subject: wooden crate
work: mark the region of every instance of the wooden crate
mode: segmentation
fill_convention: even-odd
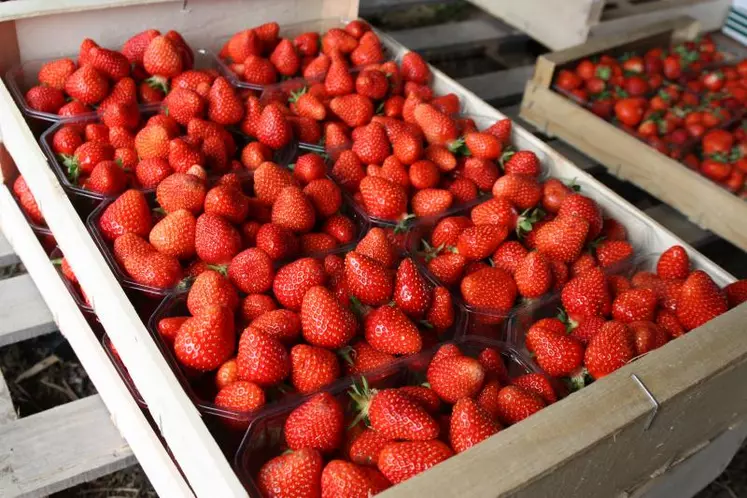
[[[632,489],[747,416],[747,397],[734,395],[747,371],[747,336],[744,332],[747,306],[742,306],[511,428],[468,451],[391,490],[381,496],[463,496],[488,497],[512,494],[524,496],[612,496]],[[3,174],[11,180],[17,169],[23,173],[59,243],[123,359],[196,497],[246,497],[246,492],[167,365],[85,229],[44,158],[31,131],[4,86],[0,84],[0,130],[13,160],[3,160]],[[7,4],[17,11],[13,16],[0,17],[0,34],[3,62],[74,52],[81,37],[89,35],[106,44],[119,44],[127,35],[149,26],[180,29],[195,46],[236,30],[273,19],[285,23],[314,18],[357,15],[355,0],[319,0],[289,3],[255,0],[249,13],[241,0],[190,0],[185,10],[182,1],[112,0],[65,1],[53,5],[32,0]],[[554,176],[577,179],[586,194],[594,197],[608,214],[624,221],[634,239],[645,240],[652,253],[678,243],[688,248],[695,265],[708,271],[722,286],[734,278],[518,125],[513,136],[518,146],[536,151]],[[103,352],[79,324],[66,319],[71,305],[65,289],[49,286],[49,306],[93,378],[100,366],[92,360]],[[457,92],[466,101],[466,112],[498,119],[505,116],[436,70],[434,82],[436,92]],[[184,482],[169,487],[154,478],[173,470],[173,466],[134,450],[162,496],[190,496]],[[14,225],[9,230],[21,256],[39,250],[28,229]],[[652,409],[649,398],[629,376],[635,372],[662,406],[646,435],[641,434]],[[125,394],[118,390],[107,404],[118,419]],[[384,39],[396,56],[406,50],[389,38]],[[129,439],[139,437],[136,429],[123,434]]]
[[[731,0],[531,0],[468,0],[472,3],[528,34],[552,50],[561,50],[584,42],[595,37],[628,32],[645,25],[686,15],[699,20],[704,31],[713,31],[721,28],[729,12]]]
[[[532,123],[547,134],[559,137],[606,166],[613,175],[630,181],[681,212],[696,224],[713,232],[744,250],[747,250],[747,232],[744,221],[747,217],[747,203],[708,179],[677,161],[666,156],[611,123],[605,121],[555,91],[551,87],[555,71],[593,54],[610,51],[617,52],[666,44],[674,38],[691,37],[697,32],[694,22],[684,18],[656,24],[630,34],[601,38],[573,48],[540,56],[537,62],[533,79],[527,84],[521,109],[521,117]]]

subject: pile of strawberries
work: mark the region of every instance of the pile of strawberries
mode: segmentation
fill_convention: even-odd
[[[742,197],[746,196],[745,179],[747,168],[743,131],[737,134],[734,129],[740,130],[744,125],[744,108],[747,103],[747,60],[731,63],[723,62],[724,54],[718,51],[710,37],[705,36],[696,42],[686,42],[667,50],[655,47],[644,54],[627,54],[618,58],[602,54],[597,61],[585,58],[572,69],[564,69],[558,72],[553,86],[604,119],[613,121],[657,150],[679,161]]]
[[[221,48],[219,56],[238,79],[252,86],[261,87],[274,84],[282,79],[301,77],[308,80],[324,79],[336,60],[350,67],[356,67],[383,62],[385,58],[385,50],[379,38],[364,21],[355,20],[340,28],[331,28],[321,35],[317,32],[309,31],[301,33],[292,39],[279,37],[280,27],[275,21],[235,33]]]
[[[100,47],[94,40],[87,38],[83,41],[76,61],[69,58],[58,59],[43,64],[37,75],[38,83],[25,93],[26,105],[32,110],[67,117],[90,113],[96,110],[102,112],[112,107],[119,108],[110,112],[129,112],[140,103],[146,104],[161,102],[169,88],[169,82],[194,66],[194,52],[177,31],[170,31],[163,35],[155,29],[149,29],[134,36],[125,42],[119,51]]]
[[[472,447],[508,426],[518,422],[558,399],[555,390],[544,375],[529,372],[511,378],[501,353],[493,347],[478,346],[472,355],[458,344],[448,343],[429,356],[370,377],[371,385],[365,379],[345,393],[342,388],[317,394],[290,411],[250,430],[246,443],[270,457],[253,476],[262,495],[268,497],[293,496],[343,496],[351,498],[364,498],[380,492]],[[392,386],[388,376],[401,375],[404,369],[413,379],[405,385]],[[282,424],[283,439],[268,436]],[[255,456],[252,462],[257,468],[260,464]],[[417,384],[417,378],[425,380],[426,384]]]
[[[383,229],[375,227],[348,253],[298,259],[276,269],[267,253],[258,246],[247,249],[235,256],[226,267],[209,266],[198,274],[186,297],[186,316],[173,313],[158,320],[157,331],[186,371],[215,375],[215,405],[236,412],[253,412],[278,393],[282,382],[289,382],[293,391],[304,395],[316,392],[345,375],[366,372],[391,363],[399,356],[412,355],[435,343],[444,335],[452,335],[457,313],[448,290],[433,285],[420,273],[412,259],[400,257]]]

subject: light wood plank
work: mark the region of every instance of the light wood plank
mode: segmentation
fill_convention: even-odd
[[[0,346],[10,344],[48,333],[55,331],[57,327],[50,312],[31,278],[28,273],[7,279],[0,280],[0,329]]]
[[[467,77],[458,80],[459,83],[482,99],[488,101],[501,99],[522,94],[527,81],[531,79],[534,69],[534,65],[529,65]]]
[[[0,372],[0,426],[4,425],[17,419],[17,415],[7,384],[1,371]]]
[[[391,31],[386,33],[411,51],[420,51],[455,46],[483,43],[498,39],[519,35],[518,31],[498,21],[485,18],[479,18],[469,20],[405,30]]]
[[[27,498],[42,497],[86,481],[95,479],[134,464],[136,460],[131,450],[111,421],[107,409],[99,396],[95,395],[65,404],[16,421],[0,427],[0,496],[7,498]]]
[[[61,331],[67,338],[111,413],[113,422],[125,436],[152,484],[162,497],[194,498],[194,494],[190,489],[158,436],[131,395],[89,324],[75,303],[66,286],[33,233],[7,187],[0,184],[0,226],[8,235],[9,241],[17,253],[22,255],[24,265],[34,279],[45,283],[40,288],[45,301],[54,309]]]
[[[0,232],[0,268],[2,268],[16,264],[20,261],[5,237]]]
[[[0,4],[0,21],[20,19],[67,13],[77,13],[92,10],[97,10],[109,8],[166,2],[182,2],[182,0],[57,0],[53,2],[46,0],[26,0],[22,1],[5,2]]]

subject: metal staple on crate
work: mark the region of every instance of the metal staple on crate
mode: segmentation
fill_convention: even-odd
[[[644,427],[644,432],[648,430],[652,424],[658,412],[660,405],[653,395],[643,383],[640,379],[636,374],[631,374],[631,377],[636,383],[641,390],[643,390],[649,400],[653,406],[653,410],[650,414],[648,418]]]

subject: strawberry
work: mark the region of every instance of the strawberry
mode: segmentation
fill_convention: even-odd
[[[604,324],[597,333],[590,340],[584,356],[584,363],[589,373],[594,379],[598,379],[622,367],[635,357],[635,342],[630,330],[626,325],[615,321],[611,321]]]
[[[183,365],[199,371],[207,371],[216,369],[233,355],[235,348],[235,333],[232,312],[227,308],[215,305],[209,305],[200,310],[199,314],[192,317],[181,326],[174,341],[174,352],[176,357]]]
[[[533,251],[528,254],[522,260],[518,262],[514,273],[514,277],[519,294],[528,299],[536,298],[540,297],[550,290],[552,283],[552,272],[549,261],[539,252]]]
[[[506,241],[500,245],[491,258],[495,267],[505,270],[512,274],[515,272],[519,264],[529,253],[519,241]]]
[[[518,219],[518,212],[511,202],[504,198],[492,198],[474,207],[470,215],[471,219],[475,225],[505,225],[511,230],[515,230]]]
[[[262,495],[271,498],[294,498],[321,497],[321,477],[324,464],[322,456],[318,451],[308,448],[304,448],[297,451],[283,454],[274,458],[263,465],[257,477],[258,485]]]
[[[623,225],[615,219],[611,218],[605,218],[603,224],[603,228],[601,234],[607,241],[620,240],[624,241],[627,240],[627,231]]]
[[[456,125],[453,119],[437,110],[432,106],[425,103],[421,103],[416,106],[414,110],[414,117],[416,122],[422,129],[426,139],[430,144],[441,145],[448,145],[456,139],[458,135]]]
[[[561,290],[561,301],[569,316],[575,321],[579,321],[586,317],[593,316],[607,316],[611,310],[611,300],[606,278],[602,270],[598,268],[593,268],[574,278]]]
[[[51,87],[36,86],[31,88],[25,95],[26,104],[32,109],[36,111],[56,114],[65,104],[65,98],[64,94],[61,90]]]
[[[449,435],[450,444],[456,453],[460,453],[481,442],[496,433],[500,430],[500,425],[494,421],[490,413],[481,407],[478,403],[471,399],[467,398],[463,398],[456,402],[452,410],[451,420]]]
[[[384,127],[378,123],[370,123],[362,129],[359,135],[355,137],[352,150],[364,164],[381,164],[391,153],[391,147]]]
[[[564,330],[561,334],[548,328],[535,325],[528,331],[526,339],[528,349],[535,354],[535,358],[542,369],[550,375],[555,377],[570,376],[580,367],[583,359],[583,348],[581,344],[576,338],[566,335]]]
[[[505,240],[508,235],[508,228],[504,225],[479,225],[466,228],[462,231],[458,238],[456,246],[457,251],[468,260],[480,260],[488,257],[493,254],[501,243]]]
[[[244,60],[250,55],[260,55],[262,51],[262,42],[253,30],[249,29],[235,33],[225,44],[221,52],[220,56],[229,58],[234,62],[239,62]]]
[[[668,333],[662,328],[650,321],[636,321],[628,324],[627,325],[633,336],[635,345],[636,357],[645,354],[664,345],[669,339]]]
[[[117,103],[111,104],[104,109],[102,116],[103,123],[110,128],[119,127],[132,131],[139,125],[140,117],[138,107],[135,102],[128,102],[126,103]]]
[[[319,98],[306,91],[308,90],[304,87],[300,92],[293,93],[289,101],[291,104],[291,108],[297,115],[310,118],[316,121],[321,121],[325,119],[326,115],[326,108]]]
[[[412,211],[415,216],[420,217],[434,216],[443,213],[451,207],[454,202],[453,194],[447,190],[439,189],[434,189],[428,188],[418,191],[412,198]]]
[[[93,112],[93,109],[79,101],[73,100],[60,108],[57,114],[62,117],[69,117],[78,116],[89,113]]]
[[[512,380],[512,384],[520,387],[526,390],[538,394],[548,405],[557,401],[557,395],[549,379],[544,375],[537,373],[528,373],[515,378]]]
[[[223,185],[217,185],[207,192],[204,204],[204,212],[207,213],[221,216],[231,223],[238,224],[242,223],[246,218],[249,211],[249,198],[242,193],[239,189],[233,186]]]
[[[95,69],[113,81],[117,81],[130,75],[130,62],[122,53],[115,51],[99,47],[92,47],[88,52],[88,63]]]
[[[372,306],[379,306],[388,302],[392,296],[394,285],[393,275],[378,261],[357,252],[349,252],[345,258],[345,268],[344,272],[346,285],[350,292],[364,304]]]
[[[599,267],[597,263],[596,258],[590,253],[584,252],[572,263],[571,268],[571,275],[575,277],[580,275],[591,269]]]
[[[411,185],[416,189],[427,189],[436,187],[440,179],[440,174],[438,169],[432,161],[424,160],[419,160],[414,162],[409,158],[404,158],[397,154],[397,147],[395,146],[394,153],[403,164],[411,164],[409,171],[409,180]],[[403,137],[412,136],[403,132],[394,144],[399,144],[403,141]]]
[[[593,200],[580,194],[572,194],[565,198],[560,206],[558,213],[558,217],[573,216],[579,217],[587,221],[589,225],[589,231],[587,235],[587,240],[593,240],[600,234],[603,223],[602,213],[597,203]]]
[[[341,348],[355,336],[357,329],[357,322],[353,313],[348,309],[342,306],[329,290],[321,286],[316,286],[308,290],[304,295],[301,308],[301,318],[304,339],[311,345],[331,349]]]
[[[273,261],[283,260],[289,258],[298,253],[299,249],[299,242],[295,235],[290,231],[272,223],[266,223],[259,228],[256,234],[256,246],[266,252]]]
[[[324,84],[327,94],[331,97],[341,96],[350,94],[354,91],[355,83],[347,65],[342,60],[332,60],[324,79]]]
[[[41,225],[45,225],[45,221],[43,216],[23,176],[18,176],[13,184],[13,191],[24,212],[32,222]]]
[[[402,57],[401,66],[401,76],[407,81],[412,81],[421,84],[427,84],[430,76],[430,71],[428,65],[422,57],[422,56],[415,52],[408,52]]]
[[[438,286],[434,288],[432,294],[431,305],[426,314],[426,321],[432,325],[436,330],[446,330],[454,324],[455,320],[455,309],[451,295],[447,288]]]
[[[83,144],[83,139],[76,128],[69,126],[63,126],[53,135],[52,144],[52,149],[56,154],[69,155],[73,155],[76,149]]]
[[[571,330],[571,336],[579,340],[583,345],[587,345],[593,336],[598,332],[601,327],[607,320],[598,316],[587,316]]]
[[[508,174],[497,179],[492,187],[492,192],[494,197],[504,197],[513,203],[518,209],[523,210],[532,208],[538,204],[542,195],[541,188],[536,179],[530,176],[513,174]]]
[[[173,348],[173,344],[181,325],[191,318],[187,316],[179,316],[175,317],[167,317],[160,320],[157,325],[157,328],[159,335],[169,346]]]
[[[602,240],[596,247],[596,257],[601,268],[609,268],[627,261],[633,254],[633,248],[627,241],[617,240]]]
[[[498,268],[487,267],[465,276],[460,285],[462,296],[467,305],[478,308],[486,308],[499,313],[506,313],[512,308],[517,294],[517,287],[510,273]]]
[[[325,453],[330,453],[341,447],[344,428],[344,416],[343,409],[338,400],[328,393],[324,392],[314,396],[291,412],[285,422],[284,427],[284,435],[289,448],[293,450],[299,450],[303,448],[313,448]]]
[[[266,292],[271,288],[274,277],[274,271],[272,259],[260,248],[252,247],[241,252],[232,259],[228,267],[228,276],[233,284],[241,291],[249,294]]]
[[[431,233],[431,245],[436,248],[444,246],[456,246],[460,235],[465,229],[474,225],[471,219],[464,216],[453,216],[444,218],[438,222]]]
[[[260,316],[270,311],[273,311],[277,309],[277,305],[272,297],[262,294],[249,294],[241,301],[241,316],[248,322],[252,322]]]
[[[142,159],[137,165],[135,171],[136,178],[140,185],[145,188],[155,188],[162,181],[173,173],[173,171],[166,160],[161,158]]]
[[[279,108],[273,105],[269,105],[264,108],[256,125],[256,137],[259,141],[272,149],[277,150],[287,145],[293,137],[293,133],[290,124],[285,116]]]
[[[293,179],[289,171],[281,167],[274,163],[268,161],[260,165],[254,173],[254,192],[258,200],[263,203],[270,205],[274,204],[283,188],[293,185]]]
[[[474,182],[480,191],[490,191],[499,177],[500,173],[498,168],[495,163],[489,160],[472,157],[468,157],[465,161],[462,173],[464,177]],[[522,202],[520,198],[517,202]]]
[[[270,386],[278,383],[289,375],[291,366],[288,353],[280,341],[250,325],[242,332],[238,347],[237,364],[240,379],[254,382],[261,386]]]
[[[656,272],[659,277],[663,279],[687,279],[690,273],[690,262],[687,253],[683,247],[677,245],[669,248],[661,254],[657,263]]]
[[[205,99],[191,89],[183,88],[175,88],[166,96],[163,102],[163,108],[168,114],[180,124],[184,126],[188,125],[192,119],[204,117],[207,106]]]
[[[431,302],[431,289],[429,284],[425,278],[421,275],[414,262],[411,258],[406,258],[399,265],[396,275],[394,287],[394,301],[397,307],[411,317],[416,319],[423,317],[430,306]]]
[[[350,59],[353,65],[358,66],[362,66],[377,63],[383,61],[385,57],[381,42],[377,35],[373,31],[369,31],[361,36],[358,46],[350,53]]]
[[[241,245],[241,237],[238,231],[228,221],[217,215],[208,213],[204,213],[198,217],[196,224],[195,241],[195,247],[197,255],[199,258],[209,264],[224,264],[229,263],[234,256],[240,251]]]
[[[126,190],[128,182],[127,176],[122,168],[114,161],[102,161],[95,166],[85,184],[86,189],[108,196],[115,196]]]
[[[65,92],[74,99],[89,105],[96,104],[102,101],[109,93],[109,84],[105,76],[89,65],[81,67],[68,77],[65,83]]]
[[[403,312],[397,308],[384,305],[372,311],[366,316],[364,324],[364,331],[367,342],[378,351],[394,355],[407,355],[419,352],[422,347],[422,338],[417,328]]]
[[[374,100],[380,100],[385,97],[389,89],[389,84],[386,75],[381,71],[373,69],[361,71],[356,78],[355,83],[355,89],[358,94]]]
[[[160,252],[181,259],[187,259],[192,258],[195,254],[195,242],[196,220],[193,214],[186,210],[180,209],[170,213],[156,224],[151,231],[149,237],[150,243]]]
[[[327,219],[322,227],[322,231],[326,234],[334,238],[338,245],[348,244],[353,241],[357,234],[357,227],[351,219],[344,215],[337,213],[339,214],[334,214]]]
[[[434,145],[436,144],[427,146],[424,152],[426,158],[436,164],[441,171],[446,172],[454,170],[457,166],[457,162],[453,153],[446,147],[442,145]]]
[[[366,256],[377,261],[387,268],[393,267],[397,258],[396,250],[388,238],[384,229],[379,227],[372,227],[356,246],[355,252]]]
[[[291,365],[291,382],[294,388],[301,394],[309,394],[317,391],[335,381],[340,375],[340,368],[336,355],[328,350],[303,344],[298,344],[292,348],[290,353]]]
[[[512,425],[521,421],[544,408],[547,405],[539,395],[532,391],[524,389],[518,386],[507,386],[502,388],[498,394],[497,405],[499,412],[498,416],[501,421],[508,425]]]
[[[291,344],[297,341],[301,334],[301,320],[298,314],[292,311],[284,309],[275,309],[262,314],[251,322],[251,327],[262,332],[284,344]]]
[[[448,93],[450,94],[443,95],[433,98],[430,102],[436,109],[445,114],[451,114],[451,115],[459,113],[461,107],[461,103],[458,96],[453,93]]]
[[[178,261],[174,258],[156,251],[150,244],[133,233],[126,233],[116,239],[113,246],[115,257],[126,273],[134,281],[145,286],[161,289],[167,289],[176,286],[181,280],[183,273]]]
[[[453,453],[446,444],[437,440],[430,441],[394,442],[388,444],[380,451],[378,464],[379,469],[390,482],[397,484],[410,478],[426,470],[451,457]]]
[[[270,61],[281,75],[290,77],[296,75],[300,68],[301,60],[292,42],[287,39],[282,39],[275,48],[269,58]]]
[[[377,465],[380,452],[391,440],[375,430],[368,428],[364,428],[355,438],[349,446],[348,453],[350,460],[355,463],[361,465]]]
[[[303,194],[309,199],[317,214],[322,218],[327,218],[339,211],[342,205],[342,194],[339,187],[331,180],[326,178],[311,181],[303,190]]]
[[[612,304],[612,313],[613,319],[623,323],[628,323],[636,321],[653,321],[657,305],[657,297],[653,290],[644,288],[640,289],[632,289],[625,292],[616,297]]]
[[[470,398],[476,395],[482,387],[486,374],[485,370],[478,360],[470,357],[458,354],[450,357],[433,358],[428,368],[426,376],[431,388],[446,402],[452,404],[463,398]]]
[[[555,178],[550,178],[542,183],[542,191],[541,206],[547,213],[557,213],[564,199],[573,193],[573,190],[561,181]]]
[[[438,436],[439,430],[438,424],[428,412],[408,395],[397,389],[386,389],[379,391],[369,392],[364,389],[363,393],[354,388],[350,395],[362,416],[367,417],[370,423],[370,427],[383,437],[391,440],[396,439],[402,439],[412,441],[425,441],[433,439]]]
[[[242,119],[244,114],[244,106],[242,101],[235,92],[233,88],[224,77],[218,77],[213,83],[208,96],[208,117],[212,121],[222,125],[230,125],[239,123]]]
[[[85,38],[81,44],[79,50],[78,65],[83,66],[89,63],[89,53],[90,49],[94,47],[98,47],[97,43],[91,39]]]
[[[494,419],[497,419],[500,412],[499,398],[498,395],[501,389],[501,384],[496,380],[492,380],[485,383],[485,384],[479,393],[476,397],[477,404]]]
[[[277,72],[275,66],[269,60],[257,55],[251,54],[245,58],[241,64],[242,69],[241,74],[245,82],[257,85],[269,85],[277,82]]]
[[[538,177],[542,171],[541,168],[541,164],[537,156],[534,152],[527,150],[522,150],[514,152],[503,164],[503,167],[505,174],[519,174]]]
[[[160,125],[149,125],[138,132],[135,138],[135,148],[140,158],[145,159],[160,158],[164,159],[168,158],[169,152],[169,144],[170,138],[167,129]]]
[[[502,150],[502,146],[498,138],[488,133],[473,132],[465,134],[464,139],[464,144],[468,150],[472,157],[480,159],[491,160],[497,159],[501,154]]]
[[[65,58],[51,61],[43,64],[40,69],[37,78],[40,84],[45,87],[50,87],[59,90],[64,90],[65,86],[65,82],[68,77],[75,72],[76,66],[73,60]]]
[[[388,220],[396,220],[402,217],[407,212],[407,197],[406,193],[402,187],[390,181],[377,177],[367,176],[360,181],[360,190],[366,212],[375,217]]]
[[[302,307],[303,298],[307,291],[313,287],[326,284],[326,276],[323,265],[318,260],[311,258],[302,258],[291,263],[281,268],[277,271],[273,285],[273,291],[278,302],[284,307],[294,311],[300,311]]]
[[[675,338],[683,335],[687,332],[679,322],[675,313],[665,309],[657,311],[656,320],[656,324],[667,333],[670,338]]]
[[[724,293],[715,283],[710,276],[701,270],[696,270],[689,275],[682,286],[676,305],[676,315],[683,328],[688,331],[696,328],[728,310],[728,302]]]
[[[253,412],[265,405],[265,394],[261,387],[253,383],[244,381],[236,381],[222,387],[216,396],[214,402],[217,407],[233,411],[242,412]],[[225,362],[221,369],[228,364]]]
[[[263,163],[272,160],[272,151],[266,146],[258,142],[250,142],[242,149],[241,156],[241,162],[249,171],[255,171]]]
[[[159,205],[168,213],[181,209],[185,209],[189,211],[193,214],[198,214],[202,211],[206,193],[206,188],[203,181],[193,175],[184,173],[173,173],[158,184],[156,191],[156,197]]]
[[[728,301],[729,309],[736,307],[747,300],[747,280],[739,280],[728,285],[723,289]]]
[[[217,305],[224,307],[232,311],[236,310],[239,304],[239,298],[237,292],[226,277],[214,270],[206,270],[199,274],[190,288],[187,298],[187,306],[190,313],[195,316],[208,306]]]
[[[129,38],[122,46],[121,53],[132,63],[137,63],[142,64],[145,51],[152,40],[159,36],[160,32],[154,29],[148,29]]]
[[[289,186],[282,189],[278,195],[272,207],[272,222],[277,225],[292,231],[299,233],[309,232],[314,226],[316,219],[314,207],[307,196],[305,196],[302,190],[295,186]]]
[[[147,72],[155,77],[154,81],[165,82],[166,79],[175,77],[185,68],[177,46],[171,39],[164,36],[158,36],[153,38],[146,48],[143,54],[143,66]]]
[[[376,469],[361,466],[342,460],[331,460],[324,469],[321,478],[322,497],[344,496],[351,498],[367,498],[381,492],[391,486],[388,480]]]
[[[358,94],[349,94],[335,97],[330,101],[329,106],[332,111],[346,124],[351,127],[355,127],[362,126],[369,123],[374,113],[374,109],[372,101],[368,97]]]
[[[453,285],[459,282],[464,272],[467,261],[461,254],[446,252],[447,253],[437,255],[427,263],[428,268],[435,278],[442,283],[446,285]]]
[[[319,40],[320,38],[319,33],[313,32],[304,32],[294,38],[293,44],[299,53],[304,56],[313,56],[317,54],[319,50]]]
[[[112,241],[126,233],[131,233],[143,237],[147,237],[152,227],[152,220],[150,210],[143,194],[136,190],[128,190],[122,194],[104,210],[98,222],[99,228],[106,239]]]
[[[76,181],[79,175],[84,174],[90,174],[96,165],[103,161],[109,161],[114,159],[114,148],[109,144],[91,141],[93,142],[86,142],[76,149],[72,158],[68,157],[63,157],[63,165],[67,167],[68,171],[68,177],[72,182]]]

